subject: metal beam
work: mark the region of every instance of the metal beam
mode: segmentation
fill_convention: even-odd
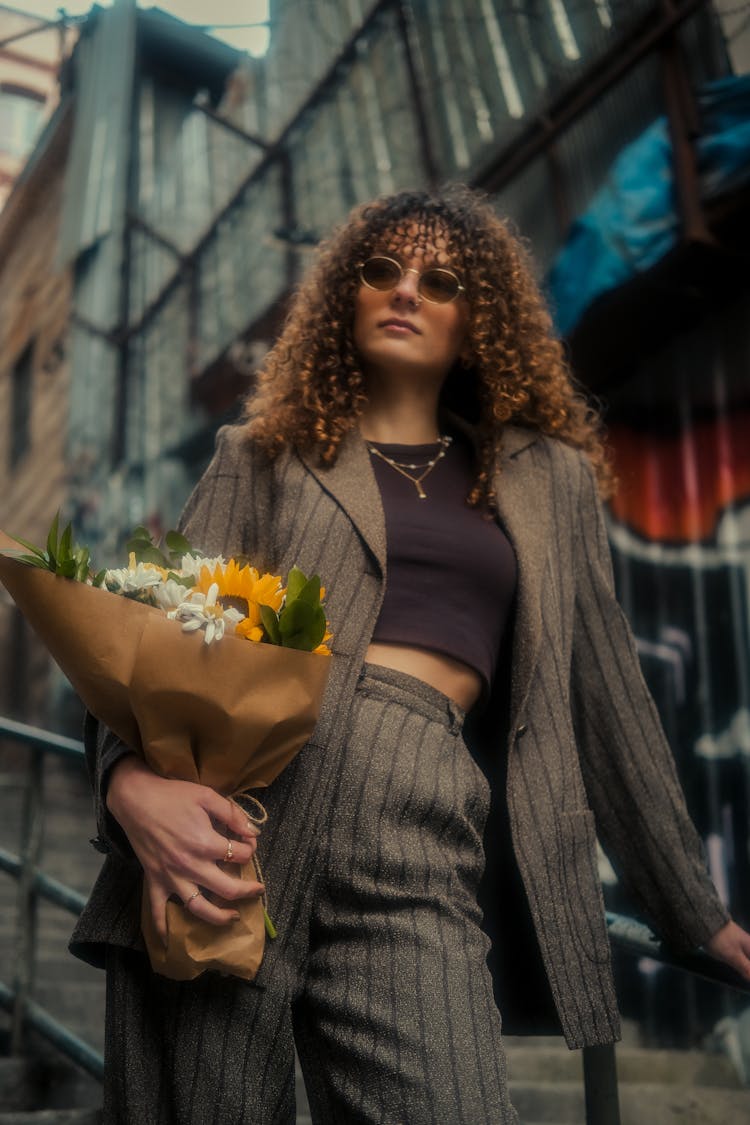
[[[214,110],[209,106],[193,100],[192,107],[198,110],[215,123],[221,126],[226,130],[249,143],[266,151],[271,147],[270,142],[248,132]]]
[[[44,20],[36,25],[13,34],[0,41],[0,50],[4,50],[9,44],[13,43],[42,31],[59,27],[60,25],[67,26],[68,18],[64,17],[59,20],[53,21]],[[25,61],[29,61],[26,56]]]
[[[431,127],[426,107],[426,87],[423,64],[412,3],[408,0],[399,0],[397,6],[398,24],[405,55],[420,146],[423,170],[428,186],[432,189],[437,187],[439,180],[439,171],[432,138]]]
[[[683,0],[669,15],[664,14],[661,4],[656,4],[634,27],[627,35],[617,39],[613,46],[556,99],[545,112],[532,122],[510,143],[471,177],[471,185],[490,192],[497,192],[516,176],[560,134],[651,52],[662,45],[680,25],[705,6],[708,0]]]
[[[283,159],[289,138],[313,105],[326,96],[330,87],[340,79],[341,68],[351,64],[356,58],[359,41],[374,25],[384,12],[393,7],[397,0],[379,0],[360,25],[351,35],[322,78],[279,135],[268,147],[259,164],[246,175],[225,204],[216,214],[184,260],[189,263],[200,255],[218,227],[227,215],[233,211],[251,185],[260,179],[274,162]],[[167,301],[184,276],[178,271],[165,282],[159,292],[146,307],[138,321],[128,326],[125,336],[126,340],[140,332]]]

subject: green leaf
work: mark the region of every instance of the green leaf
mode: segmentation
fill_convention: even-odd
[[[279,617],[279,625],[283,646],[304,651],[311,651],[321,642],[325,632],[325,613],[320,605],[313,606],[308,602],[297,599],[283,609]]]
[[[176,531],[170,529],[165,536],[165,541],[171,557],[175,560],[180,560],[184,554],[192,553],[192,548],[190,543],[183,535]]]
[[[158,548],[151,544],[143,546],[139,551],[135,552],[137,561],[154,564],[165,569],[169,567],[169,561]]]
[[[76,563],[71,557],[63,560],[58,560],[56,572],[58,575],[70,579],[75,578],[76,572]]]
[[[174,581],[187,589],[191,589],[195,585],[196,581],[195,577],[190,575],[181,575],[171,570],[168,573],[167,578]]]
[[[148,550],[158,550],[150,534],[146,528],[138,527],[134,531],[126,543],[126,550],[135,554],[137,560],[141,560],[144,552]],[[163,557],[161,552],[158,553]]]
[[[71,557],[72,539],[72,526],[68,522],[60,538],[58,549],[58,560],[66,560]]]
[[[104,581],[106,573],[106,569],[102,569],[93,577],[92,581],[92,585],[96,587],[101,587]]]
[[[279,619],[277,614],[271,607],[261,604],[259,607],[262,624],[271,644],[282,645],[282,640],[281,633],[279,627]]]
[[[39,556],[21,555],[13,556],[9,551],[3,551],[2,554],[6,554],[10,557],[16,557],[17,560],[31,566],[47,571],[51,570],[46,557],[40,558]]]
[[[76,581],[84,583],[89,575],[90,554],[88,548],[77,546],[73,553],[76,568],[74,577]]]
[[[308,580],[297,595],[299,600],[303,601],[315,606],[320,605],[320,594],[321,584],[319,576],[315,575]]]
[[[47,552],[50,564],[50,568],[54,573],[56,570],[58,543],[59,510],[53,520],[48,533],[47,542]]]
[[[295,566],[290,569],[287,580],[287,590],[286,599],[287,603],[292,602],[298,598],[301,591],[307,583],[307,579],[304,573],[297,567]]]
[[[46,563],[48,561],[48,557],[45,552],[41,550],[33,544],[18,536],[14,536],[13,538],[41,559]]]

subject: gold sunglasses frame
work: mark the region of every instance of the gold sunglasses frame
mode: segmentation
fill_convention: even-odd
[[[456,300],[461,294],[466,292],[465,288],[461,283],[459,276],[453,271],[445,267],[431,266],[422,272],[412,267],[403,267],[399,261],[386,255],[373,255],[356,265],[361,283],[370,289],[379,292],[388,292],[397,287],[405,274],[412,272],[418,275],[417,291],[420,298],[432,304],[449,304]],[[432,272],[436,272],[444,274],[454,279],[457,286],[456,293],[444,301],[436,300],[423,293],[420,288],[420,283],[423,276]],[[381,288],[367,281],[363,272],[366,265],[372,261],[382,261],[392,263],[400,272],[398,277],[391,286]]]

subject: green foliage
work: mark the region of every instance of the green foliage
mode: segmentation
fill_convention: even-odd
[[[139,525],[132,533],[126,544],[127,551],[134,554],[136,562],[150,563],[168,570],[174,567],[178,567],[183,555],[192,552],[191,546],[186,538],[176,531],[168,531],[165,537],[166,552],[161,549],[154,541],[148,529]],[[191,586],[192,582],[181,581],[183,585]],[[177,575],[170,576],[180,581]]]
[[[326,631],[326,616],[320,601],[321,582],[317,574],[308,579],[298,567],[292,567],[287,578],[287,592],[282,606],[278,614],[269,606],[260,606],[261,618],[267,641],[274,644],[303,651],[311,652],[321,643]]]
[[[69,522],[60,535],[59,528],[59,511],[54,518],[47,537],[46,550],[42,550],[20,537],[15,537],[30,553],[26,554],[13,549],[7,549],[0,552],[21,562],[79,582],[86,582],[90,576],[90,557],[89,550],[73,542],[72,527]],[[94,585],[100,585],[105,572],[100,572],[94,579]]]

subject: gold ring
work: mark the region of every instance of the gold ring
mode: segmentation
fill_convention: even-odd
[[[230,862],[233,856],[233,848],[232,841],[233,840],[229,839],[227,845],[226,853],[224,857],[224,862]]]
[[[202,893],[200,889],[196,889],[189,897],[184,904],[186,909],[192,901],[197,897],[199,897]]]

